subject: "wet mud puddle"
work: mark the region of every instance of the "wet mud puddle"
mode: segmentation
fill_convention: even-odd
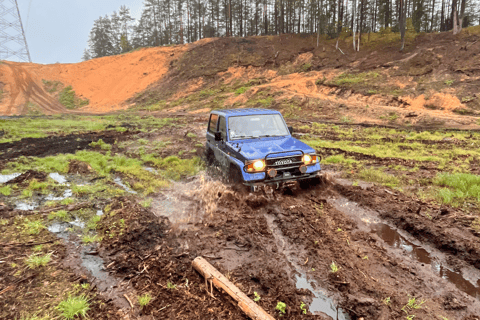
[[[128,302],[123,297],[124,292],[120,286],[119,280],[109,274],[106,270],[104,264],[104,260],[98,256],[98,251],[95,244],[83,244],[80,238],[86,228],[86,222],[78,217],[71,221],[67,222],[54,221],[47,228],[48,230],[64,241],[67,249],[67,257],[64,262],[68,266],[72,268],[76,273],[81,275],[85,274],[85,270],[91,275],[90,282],[97,287],[108,300],[110,299],[120,308],[129,308]],[[82,179],[74,178],[57,173],[50,173],[48,177],[65,187],[61,194],[52,194],[42,195],[28,201],[21,200],[14,203],[17,210],[26,211],[32,211],[39,207],[47,201],[61,201],[74,195],[70,187],[70,180],[77,180],[78,185],[87,185],[91,182]],[[20,173],[5,175],[0,175],[0,183],[2,184],[14,179],[21,175]],[[123,184],[121,179],[117,178],[115,182],[124,188],[128,193],[135,193],[129,187]],[[96,215],[101,216],[104,212],[101,210],[97,210]],[[96,235],[89,230],[88,234],[94,236]]]
[[[343,197],[336,197],[338,198],[326,200],[338,210],[361,222],[358,229],[376,233],[385,242],[385,244],[392,248],[401,250],[405,254],[422,265],[429,265],[433,273],[455,285],[458,289],[479,300],[480,300],[480,271],[472,267],[466,267],[459,271],[456,271],[446,262],[447,258],[445,254],[436,249],[420,243],[415,239],[407,234],[396,229],[381,221],[377,216],[375,212],[365,209]]]
[[[276,242],[278,250],[282,253],[290,264],[295,274],[296,289],[305,289],[309,291],[313,294],[312,300],[308,307],[310,312],[315,315],[325,315],[337,320],[350,320],[350,317],[340,308],[336,307],[335,303],[326,290],[320,287],[316,281],[308,278],[306,274],[300,266],[299,261],[297,261],[298,249],[291,245],[289,243],[288,239],[284,236],[282,232],[275,223],[275,216],[267,214],[264,214],[269,228],[272,232]]]

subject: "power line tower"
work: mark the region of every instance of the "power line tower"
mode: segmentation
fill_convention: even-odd
[[[0,0],[0,59],[5,60],[15,56],[22,61],[31,62],[31,59],[19,11],[17,0]]]

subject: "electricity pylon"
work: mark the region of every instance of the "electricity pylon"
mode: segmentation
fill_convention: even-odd
[[[17,0],[0,0],[0,60],[4,60],[15,57],[23,61],[31,62],[31,59],[19,11]]]

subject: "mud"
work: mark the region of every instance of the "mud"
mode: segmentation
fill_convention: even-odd
[[[61,153],[74,153],[79,150],[88,150],[94,148],[89,145],[101,139],[108,144],[112,144],[116,141],[121,141],[133,133],[128,131],[121,133],[114,131],[106,131],[102,132],[95,132],[75,134],[71,134],[63,136],[58,136],[54,135],[44,138],[26,138],[13,142],[0,144],[0,161],[8,161],[23,156],[31,156],[42,157],[49,156]]]

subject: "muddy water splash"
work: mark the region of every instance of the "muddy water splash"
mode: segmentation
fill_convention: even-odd
[[[203,174],[201,174],[188,181],[173,182],[173,184],[169,189],[164,191],[161,195],[153,199],[152,206],[155,215],[167,217],[171,223],[185,229],[187,224],[192,224],[202,219],[204,215],[212,214],[216,208],[218,201],[220,195],[230,192],[227,187],[219,181],[213,180]]]
[[[419,243],[411,236],[396,229],[381,221],[376,212],[361,207],[356,203],[342,197],[328,200],[336,209],[348,215],[358,222],[358,229],[376,233],[389,247],[400,249],[411,258],[423,265],[429,265],[433,273],[455,285],[458,289],[479,300],[480,300],[480,270],[473,268],[464,268],[460,271],[456,271],[448,265],[446,255],[434,248]]]

